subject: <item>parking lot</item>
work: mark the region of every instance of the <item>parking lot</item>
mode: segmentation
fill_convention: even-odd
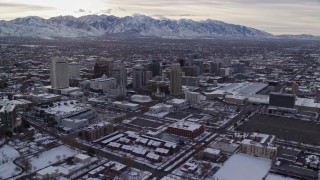
[[[145,119],[139,118],[136,119],[131,122],[131,123],[138,126],[143,127],[145,127],[158,128],[158,127],[163,125],[163,123],[159,122],[157,122]]]
[[[310,121],[305,121],[296,119],[292,119],[284,117],[271,116],[263,114],[257,114],[242,125],[237,128],[238,131],[247,132],[259,132],[274,135],[276,135],[277,138],[282,139],[299,142],[303,143],[316,145],[320,145],[320,139],[319,141],[320,133],[320,125]]]

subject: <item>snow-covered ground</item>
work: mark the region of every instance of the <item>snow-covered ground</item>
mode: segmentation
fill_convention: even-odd
[[[242,154],[234,154],[234,155],[230,157],[216,174],[215,176],[215,180],[219,179],[220,180],[237,180],[241,179],[250,180],[256,180],[261,179],[267,175],[269,170],[270,170],[272,161],[268,159],[262,158],[253,157],[248,155]]]
[[[61,145],[61,146],[56,147],[51,149],[47,151],[42,152],[38,157],[33,157],[30,159],[31,165],[32,163],[33,170],[38,170],[48,166],[59,161],[59,159],[61,160],[72,156],[79,153],[77,151],[66,146]]]
[[[20,156],[18,151],[17,151],[12,147],[8,145],[4,145],[1,149],[0,147],[0,179],[5,179],[17,174],[21,172],[21,169],[16,166],[12,161]]]
[[[298,180],[293,178],[292,178],[279,175],[273,174],[268,174],[268,177],[267,175],[266,180]]]

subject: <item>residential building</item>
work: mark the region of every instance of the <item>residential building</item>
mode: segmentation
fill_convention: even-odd
[[[275,136],[274,136],[263,134],[254,133],[247,138],[242,140],[240,147],[240,152],[254,156],[268,158],[274,160],[276,159],[277,155],[277,147],[273,144],[275,139]]]
[[[86,128],[81,131],[81,135],[82,139],[84,139],[88,141],[93,141],[98,139],[109,134],[113,133],[113,125],[109,123],[103,122],[102,123],[91,125],[90,126]]]

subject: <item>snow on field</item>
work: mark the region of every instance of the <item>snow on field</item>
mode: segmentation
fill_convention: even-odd
[[[268,177],[267,175],[266,180],[296,180],[296,179],[288,177],[285,177],[280,175],[272,174],[268,174]]]
[[[47,151],[45,151],[40,154],[39,154],[38,158],[36,157],[32,157],[30,160],[31,163],[33,168],[35,167],[34,171],[35,170],[38,170],[48,166],[54,163],[58,162],[59,156],[61,161],[63,159],[69,157],[79,153],[77,151],[66,146],[61,145],[61,146],[56,147],[51,149]]]
[[[4,145],[1,149],[0,147],[0,179],[3,179],[11,177],[13,175],[17,174],[21,172],[22,171],[15,168],[17,167],[13,162],[13,160],[19,157],[19,152],[17,151],[12,147],[8,145]]]
[[[215,179],[224,180],[237,180],[241,179],[250,180],[256,180],[261,179],[268,174],[269,169],[270,171],[271,165],[271,160],[263,158],[252,157],[252,156],[241,154],[235,154],[229,158],[221,168],[215,175]]]

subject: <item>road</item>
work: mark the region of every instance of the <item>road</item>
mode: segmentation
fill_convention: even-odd
[[[188,159],[195,155],[209,144],[216,140],[217,136],[209,141],[206,141],[205,142],[206,138],[194,145],[189,148],[187,152],[193,150],[191,149],[196,149],[196,151],[188,156],[184,161],[182,161],[176,165],[171,170],[167,172],[163,171],[163,170],[172,164],[169,164],[161,169],[162,170],[158,170],[150,167],[142,163],[133,160],[129,162],[128,163],[128,159],[124,158],[119,158],[119,156],[117,156],[102,150],[96,147],[85,144],[79,142],[73,137],[69,135],[65,136],[61,136],[55,132],[43,127],[39,124],[29,119],[30,124],[39,130],[52,136],[60,140],[65,144],[78,149],[85,150],[85,152],[88,148],[92,148],[95,150],[95,154],[98,156],[106,158],[110,160],[119,162],[128,166],[135,167],[141,170],[151,172],[155,177],[160,178],[161,178],[169,174],[176,168],[182,165]],[[178,160],[186,154],[181,154],[181,156],[176,157],[176,161]],[[200,149],[196,146],[201,143],[203,143],[203,145]],[[211,133],[207,137],[207,138],[211,136],[213,134]]]

